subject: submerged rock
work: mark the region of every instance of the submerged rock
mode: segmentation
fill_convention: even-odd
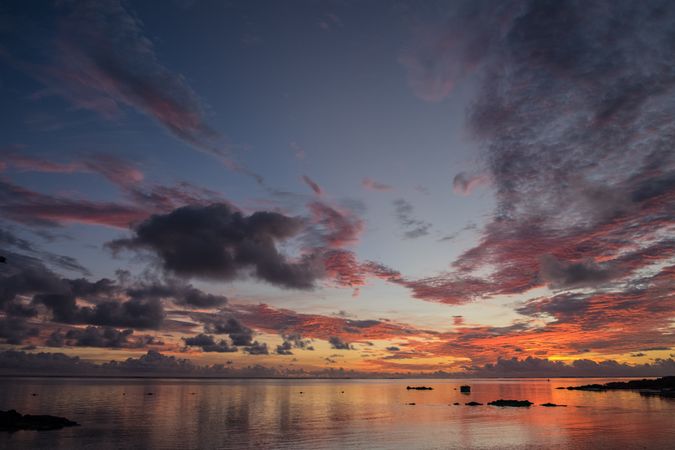
[[[420,386],[407,386],[406,389],[409,390],[433,390],[433,388],[432,387]]]
[[[468,385],[462,385],[464,386],[460,386],[460,392],[465,393],[470,393],[471,391],[471,387]]]
[[[547,402],[548,403],[541,404],[541,406],[546,407],[566,407],[567,405],[558,404]]]
[[[78,423],[62,417],[47,415],[23,415],[14,410],[0,411],[0,431],[7,431],[12,432],[20,430],[54,430],[74,426],[79,426]]]
[[[472,401],[464,404],[467,406],[479,406],[484,404],[478,402]]]
[[[530,407],[533,403],[527,400],[507,400],[501,399],[495,401],[489,402],[488,405],[502,407]]]

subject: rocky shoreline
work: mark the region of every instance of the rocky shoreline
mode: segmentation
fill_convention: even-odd
[[[65,427],[79,426],[78,423],[62,417],[47,415],[23,415],[14,410],[0,411],[0,431],[13,432],[21,430],[33,430],[40,431],[61,429]]]
[[[656,379],[649,379],[633,380],[625,382],[611,382],[603,384],[593,384],[577,386],[559,387],[557,389],[577,390],[586,391],[603,392],[613,390],[634,390],[644,395],[651,395],[675,398],[675,376],[668,376]]]

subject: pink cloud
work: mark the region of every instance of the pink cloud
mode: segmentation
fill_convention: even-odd
[[[361,183],[364,188],[375,191],[384,192],[391,191],[393,188],[389,185],[382,183],[376,181],[370,178],[364,178]]]
[[[471,175],[464,172],[460,172],[453,178],[453,189],[455,193],[462,195],[470,195],[473,190],[480,186],[483,186],[489,184],[490,180],[486,174],[477,174]]]
[[[321,196],[323,192],[320,186],[313,180],[304,174],[301,179],[309,186],[316,195]]]

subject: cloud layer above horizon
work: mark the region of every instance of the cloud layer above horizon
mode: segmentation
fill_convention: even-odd
[[[269,10],[246,2],[171,4],[162,12],[137,2],[95,0],[28,5],[13,0],[0,7],[0,88],[7,99],[0,154],[0,282],[0,369],[44,367],[56,370],[216,371],[258,364],[271,373],[327,373],[340,367],[360,373],[444,372],[491,376],[622,375],[672,372],[675,337],[675,107],[675,6],[666,1],[629,2],[463,1],[420,7],[413,2],[275,5]],[[85,351],[119,362],[96,368],[73,358]],[[270,24],[270,13],[294,10],[283,30]],[[171,23],[183,16],[193,19],[174,35]],[[325,15],[340,18],[341,27],[322,27]]]

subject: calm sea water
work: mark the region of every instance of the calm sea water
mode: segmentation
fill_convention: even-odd
[[[352,448],[358,449],[531,448],[592,449],[675,448],[675,401],[656,397],[645,397],[633,392],[608,392],[604,393],[558,390],[554,387],[610,381],[585,379],[471,380],[224,380],[0,378],[0,410],[15,409],[23,413],[61,415],[77,421],[83,426],[55,431],[0,433],[0,448],[33,449],[218,449],[222,448],[289,449],[313,449]],[[529,408],[464,407],[467,401],[487,402],[498,399],[528,399],[537,405]],[[406,391],[406,385],[434,386],[434,391]],[[538,405],[545,402],[567,404],[567,408],[546,408]],[[459,393],[460,384],[471,384],[473,393],[467,395]]]

